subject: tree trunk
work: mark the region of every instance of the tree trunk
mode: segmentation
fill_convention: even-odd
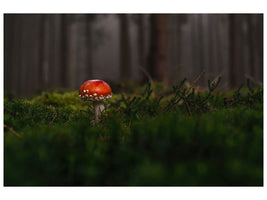
[[[168,84],[168,15],[164,14],[152,14],[151,17],[151,23],[150,40],[151,38],[150,46],[149,67],[149,71],[151,75],[154,80],[159,81],[166,85]]]
[[[87,65],[86,70],[87,78],[88,76],[91,80],[93,73],[92,67],[93,63],[93,52],[92,35],[92,23],[95,17],[95,15],[91,14],[86,16],[86,32],[87,38],[86,36],[87,50]]]
[[[21,45],[22,37],[22,33],[21,35],[22,29],[22,19],[16,15],[13,15],[14,19],[14,29],[13,38],[14,46],[12,50],[12,63],[14,70],[14,80],[16,80],[17,81],[13,83],[14,85],[13,90],[15,94],[18,94],[19,92],[21,80],[21,57],[22,57],[21,53],[22,43]]]
[[[130,46],[129,27],[129,22],[128,15],[124,14],[120,14],[119,16],[120,22],[120,65],[121,79],[124,81],[129,79],[130,78],[131,64],[131,51]]]
[[[237,18],[238,16],[234,14],[231,14],[229,17],[229,33],[230,49],[230,53],[229,57],[230,61],[230,71],[229,69],[230,85],[232,87],[237,87],[238,83],[237,82],[238,68],[239,62],[238,55],[239,49],[237,39],[238,41],[237,35],[237,31],[236,27],[237,23]]]
[[[248,14],[249,22],[250,39],[250,43],[249,47],[251,56],[250,63],[250,72],[252,77],[256,80],[262,82],[263,80],[263,15],[261,14],[250,14],[249,16]]]
[[[70,35],[68,39],[69,40],[68,59],[69,66],[67,79],[68,79],[69,84],[69,88],[74,89],[75,89],[76,85],[77,71],[77,54],[78,44],[77,46],[78,39],[79,35],[78,37],[77,22],[76,24],[77,15],[71,15],[71,20],[70,27],[69,32],[70,30]]]
[[[139,14],[137,15],[138,29],[138,62],[139,66],[137,67],[146,68],[145,49],[145,39],[144,22],[144,18],[143,14]],[[142,75],[142,79],[144,79],[143,73]]]
[[[259,63],[259,73],[260,71],[259,75],[258,80],[262,82],[263,82],[263,66],[264,68],[263,60],[264,56],[263,51],[263,42],[264,44],[263,37],[263,32],[264,30],[263,25],[264,23],[263,18],[263,14],[261,14],[257,15],[257,19],[256,17],[258,23],[257,24],[257,32],[259,40],[258,41],[259,55],[258,53]]]
[[[16,31],[14,15],[6,14],[4,16],[4,62],[4,88],[5,92],[13,92],[15,91],[14,82],[12,81],[14,77],[12,73],[12,72],[16,71],[12,68],[14,68],[13,61],[14,63],[13,54],[14,49],[15,45],[14,40],[16,38],[15,35],[15,29]]]
[[[45,62],[44,58],[45,34],[45,21],[46,15],[40,14],[39,37],[39,45],[38,43],[39,49],[39,56],[38,72],[37,76],[39,81],[38,82],[38,90],[41,91],[43,90],[45,85],[44,68],[44,62]]]
[[[61,81],[61,86],[64,87],[68,87],[67,74],[68,76],[68,58],[69,44],[68,46],[69,30],[68,28],[69,24],[69,18],[70,18],[69,14],[64,14],[62,15],[61,32],[61,61],[62,59],[61,66],[61,72],[59,76]]]

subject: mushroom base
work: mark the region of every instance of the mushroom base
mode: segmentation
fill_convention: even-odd
[[[103,101],[95,101],[93,102],[95,114],[95,123],[98,123],[100,118],[101,114],[104,110],[105,109]]]

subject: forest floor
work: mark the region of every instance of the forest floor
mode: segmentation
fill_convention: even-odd
[[[130,93],[118,94],[114,93],[111,99],[105,102],[106,111],[102,115],[100,123],[95,126],[92,122],[94,114],[92,102],[79,100],[77,91],[71,92],[53,91],[29,98],[16,98],[10,95],[5,97],[4,102],[4,186],[11,186],[118,186],[259,186],[263,186],[263,89],[247,87],[227,92],[216,91],[218,82],[208,84],[208,91],[199,92],[193,87],[186,87],[183,81],[181,84],[168,89],[162,89],[160,85],[147,85],[139,88]]]

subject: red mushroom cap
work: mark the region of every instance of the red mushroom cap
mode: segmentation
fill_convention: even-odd
[[[88,80],[82,84],[79,90],[79,96],[81,99],[95,101],[101,101],[106,100],[112,97],[112,92],[110,86],[105,82],[101,80]]]

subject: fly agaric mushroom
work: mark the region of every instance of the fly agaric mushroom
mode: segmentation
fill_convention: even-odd
[[[95,119],[94,123],[98,123],[101,114],[104,110],[105,109],[103,101],[106,100],[110,99],[112,96],[112,92],[110,86],[105,82],[101,80],[88,80],[82,84],[79,90],[79,96],[82,100],[86,100],[93,101],[94,108],[95,114]]]

